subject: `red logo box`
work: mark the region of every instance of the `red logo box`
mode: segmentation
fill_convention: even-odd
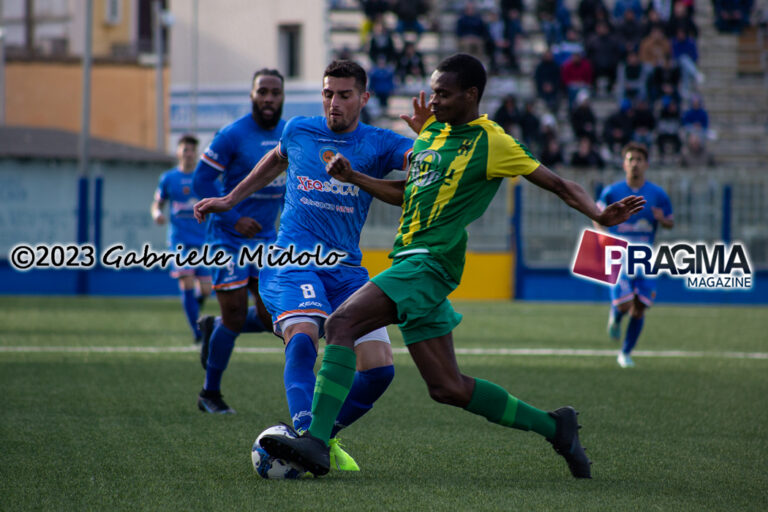
[[[618,261],[610,265],[610,273],[606,273],[606,248],[612,246],[618,246],[626,250],[628,241],[603,233],[587,229],[583,233],[572,269],[573,273],[583,277],[612,285],[616,283],[621,271],[622,266]]]

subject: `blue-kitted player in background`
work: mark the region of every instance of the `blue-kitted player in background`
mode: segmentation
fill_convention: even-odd
[[[198,140],[194,135],[186,134],[181,136],[177,144],[176,154],[178,159],[178,166],[161,175],[151,208],[152,217],[155,223],[162,225],[168,222],[167,241],[170,251],[177,251],[181,245],[183,254],[194,248],[200,251],[205,239],[205,225],[199,224],[194,217],[193,208],[199,197],[193,192],[193,175],[197,159]],[[171,276],[178,280],[184,312],[196,342],[202,342],[202,335],[197,325],[199,311],[205,300],[211,294],[211,282],[210,271],[203,267],[171,267]],[[168,220],[163,213],[166,202],[170,203]]]
[[[284,380],[289,410],[294,428],[300,431],[306,430],[312,418],[311,406],[316,381],[314,371],[319,339],[323,334],[325,319],[353,293],[369,280],[368,272],[361,264],[360,235],[373,196],[356,186],[336,180],[326,172],[326,167],[342,155],[350,161],[354,169],[372,178],[381,178],[393,169],[402,169],[413,144],[412,140],[390,131],[365,125],[359,121],[360,114],[368,99],[366,71],[354,62],[341,60],[332,62],[325,70],[322,90],[325,116],[293,118],[286,126],[278,148],[269,153],[240,185],[225,197],[202,200],[195,208],[197,218],[202,220],[208,213],[226,211],[266,184],[286,168],[287,182],[286,199],[276,243],[277,253],[293,248],[294,253],[305,251],[314,253],[319,244],[324,255],[331,251],[347,253],[340,264],[332,268],[324,268],[313,265],[263,268],[261,276],[260,293],[272,316],[275,332],[286,342]],[[375,401],[384,393],[394,376],[391,347],[386,328],[379,328],[358,338],[354,344],[357,366],[350,393],[342,407],[331,435],[331,464],[336,470],[359,470],[355,461],[340,448],[336,434],[371,409]],[[422,95],[420,104],[414,103],[414,117],[402,116],[417,131],[429,115]],[[393,185],[395,193],[402,195],[402,190]]]
[[[627,144],[622,150],[623,166],[627,180],[612,184],[603,190],[597,203],[600,208],[631,195],[642,196],[646,201],[645,207],[626,221],[607,229],[610,233],[633,243],[653,245],[658,225],[668,229],[674,226],[673,212],[670,200],[663,188],[645,179],[645,174],[648,167],[648,151],[644,145],[635,142]],[[609,336],[616,341],[620,341],[622,317],[628,312],[630,317],[625,336],[623,346],[617,357],[618,364],[623,368],[635,366],[630,354],[637,342],[643,327],[645,310],[652,306],[656,293],[656,282],[654,278],[645,277],[641,272],[629,277],[624,266],[616,284],[611,290],[611,307],[608,324]]]
[[[213,215],[208,223],[207,240],[212,254],[221,249],[232,257],[229,266],[213,268],[213,286],[220,306],[221,318],[205,317],[199,321],[203,336],[201,362],[206,371],[204,386],[198,397],[198,406],[201,411],[218,414],[235,413],[221,397],[221,380],[233,350],[236,339],[241,332],[270,332],[272,328],[271,320],[259,296],[259,269],[256,264],[238,265],[239,252],[244,245],[255,251],[259,245],[267,246],[276,239],[275,221],[282,205],[285,192],[285,177],[276,175],[265,187],[243,199],[234,209]],[[252,111],[221,129],[203,154],[195,171],[194,180],[195,191],[200,198],[217,197],[229,193],[243,180],[260,160],[278,145],[285,123],[281,118],[284,98],[283,76],[276,70],[263,68],[254,73],[251,93]],[[248,308],[248,290],[254,296],[255,306]]]

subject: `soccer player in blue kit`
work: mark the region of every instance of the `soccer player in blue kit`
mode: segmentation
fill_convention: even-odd
[[[259,270],[255,264],[243,266],[236,265],[241,247],[246,246],[254,250],[260,245],[268,246],[276,237],[275,222],[285,194],[285,178],[275,175],[262,189],[243,198],[236,208],[213,215],[208,224],[207,239],[212,254],[221,249],[232,257],[229,266],[213,268],[213,285],[220,307],[221,317],[216,319],[209,317],[200,323],[204,327],[201,360],[206,371],[204,386],[198,397],[198,408],[203,412],[223,414],[236,412],[223,401],[220,389],[222,377],[231,356],[236,339],[241,332],[268,332],[272,330],[271,320],[258,294]],[[196,169],[194,179],[195,191],[200,198],[215,197],[231,192],[260,160],[278,145],[285,123],[281,118],[284,95],[283,90],[283,78],[278,71],[264,68],[254,73],[251,93],[252,111],[221,129],[204,152]],[[256,306],[248,308],[248,291],[254,296]]]
[[[627,144],[622,150],[623,163],[626,179],[604,188],[597,203],[600,208],[631,195],[642,196],[646,201],[645,207],[626,221],[607,229],[612,234],[630,242],[649,245],[653,245],[658,225],[668,229],[674,227],[674,218],[670,200],[663,188],[645,179],[645,174],[648,167],[648,152],[644,145],[635,142]],[[617,357],[617,362],[622,368],[633,367],[634,363],[630,355],[643,329],[645,310],[652,306],[656,293],[656,279],[646,277],[639,272],[630,278],[624,268],[616,284],[611,290],[611,307],[608,324],[608,333],[613,340],[619,341],[621,333],[621,320],[628,312],[630,317],[623,345]]]
[[[365,71],[353,61],[332,62],[324,72],[322,97],[325,117],[297,117],[287,123],[278,147],[267,155],[242,183],[225,197],[202,200],[195,207],[195,215],[200,221],[209,213],[228,210],[250,194],[264,186],[285,169],[287,181],[285,203],[274,253],[293,249],[294,254],[304,251],[314,253],[319,244],[324,255],[333,251],[347,254],[336,267],[306,266],[264,267],[261,274],[260,293],[272,316],[275,332],[286,342],[284,380],[288,405],[294,427],[298,431],[306,430],[311,420],[311,406],[315,383],[314,367],[317,356],[318,340],[323,334],[324,320],[348,297],[369,280],[367,270],[361,266],[360,234],[373,197],[356,186],[337,181],[327,174],[326,166],[338,152],[348,158],[355,169],[372,177],[381,178],[393,169],[403,169],[413,143],[411,139],[361,123],[359,116],[369,97],[366,87],[367,77]],[[331,437],[331,467],[343,470],[360,470],[354,460],[339,447],[337,433],[367,412],[386,389],[394,376],[391,347],[385,327],[361,336],[354,344],[357,365],[352,388],[338,415]],[[410,126],[420,128],[429,115],[425,106],[414,103],[414,117],[402,116]]]
[[[192,135],[186,134],[179,138],[176,152],[178,160],[178,167],[169,170],[161,175],[151,208],[151,214],[155,223],[162,225],[168,222],[167,241],[170,250],[176,251],[179,245],[185,252],[191,249],[200,250],[205,240],[205,227],[199,224],[194,217],[193,207],[198,199],[194,194],[192,188],[193,176],[197,154],[198,139]],[[187,267],[177,268],[173,265],[170,276],[178,280],[184,312],[196,342],[201,342],[202,336],[197,324],[200,307],[211,292],[211,282],[210,271],[204,267]],[[162,214],[166,202],[170,202],[168,219]]]

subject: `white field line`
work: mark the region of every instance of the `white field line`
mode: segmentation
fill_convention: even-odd
[[[195,346],[169,347],[99,347],[95,346],[77,347],[33,346],[0,346],[0,353],[182,353],[199,352],[199,347]],[[456,348],[455,352],[460,355],[499,356],[565,356],[588,357],[615,357],[618,352],[614,349],[565,349],[543,348],[537,349],[471,348]],[[633,355],[643,357],[666,358],[699,358],[740,359],[768,359],[768,353],[762,352],[704,351],[693,351],[671,350],[662,351],[636,350]],[[280,347],[236,347],[234,351],[240,353],[263,354],[283,353],[284,349]],[[407,354],[407,348],[393,348],[394,354]]]

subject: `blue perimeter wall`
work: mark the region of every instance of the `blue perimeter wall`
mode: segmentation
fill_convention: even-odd
[[[609,300],[608,288],[573,276],[567,269],[558,268],[546,269],[527,268],[516,276],[515,295],[517,300],[605,302]],[[86,279],[83,287],[89,295],[116,296],[169,296],[178,294],[177,282],[170,277],[167,270],[153,270],[135,269],[119,270],[96,268],[86,272]],[[768,305],[768,269],[753,273],[753,287],[749,290],[693,290],[685,288],[685,280],[663,276],[658,279],[657,302],[663,303],[716,304],[743,304]],[[36,270],[20,272],[11,267],[7,260],[0,260],[0,294],[31,295],[74,295],[83,283],[76,270]]]

